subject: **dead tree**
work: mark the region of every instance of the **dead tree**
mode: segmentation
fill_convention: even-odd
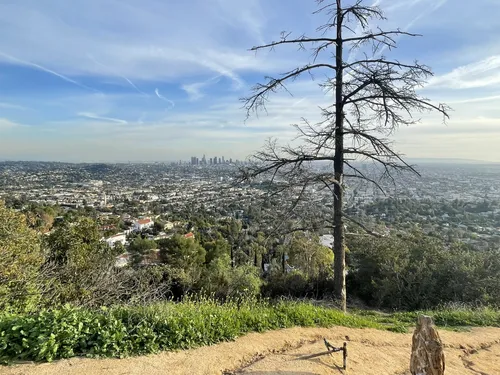
[[[385,19],[379,7],[367,6],[360,0],[351,5],[343,5],[341,0],[328,3],[324,0],[318,0],[318,10],[314,13],[327,15],[327,22],[317,28],[317,35],[292,37],[290,33],[282,32],[280,40],[250,49],[256,51],[290,44],[312,53],[309,62],[278,77],[266,77],[265,82],[255,85],[251,95],[243,100],[248,116],[265,109],[270,94],[282,90],[288,91],[287,83],[297,79],[305,73],[326,76],[319,85],[320,89],[334,95],[331,104],[320,108],[322,121],[311,123],[304,119],[302,125],[295,125],[298,135],[298,144],[281,146],[274,140],[270,140],[263,150],[254,155],[252,166],[243,169],[243,179],[251,180],[258,176],[268,175],[272,182],[278,182],[279,189],[296,189],[295,199],[300,200],[309,187],[318,186],[331,192],[333,200],[333,217],[330,221],[334,237],[334,277],[335,297],[340,300],[342,309],[346,310],[345,264],[345,244],[344,219],[349,220],[343,213],[345,178],[367,180],[382,189],[378,181],[365,173],[359,168],[358,161],[371,161],[381,166],[383,175],[392,179],[395,172],[408,171],[418,173],[392,146],[387,137],[401,125],[409,125],[419,122],[413,114],[428,111],[438,111],[446,120],[448,108],[442,104],[435,104],[418,94],[416,89],[422,86],[432,74],[430,68],[415,61],[409,64],[386,58],[382,53],[396,47],[396,39],[402,36],[418,36],[401,30],[385,31],[380,29],[372,30],[369,22]],[[319,161],[325,161],[333,164],[333,170],[326,173],[316,173],[310,166]],[[348,61],[347,53],[362,54],[361,58],[354,61]]]

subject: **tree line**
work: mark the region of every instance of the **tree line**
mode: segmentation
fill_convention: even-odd
[[[188,295],[205,295],[221,300],[244,298],[277,298],[288,297],[322,299],[331,297],[334,287],[333,252],[321,244],[318,235],[311,232],[299,231],[270,239],[264,232],[243,231],[241,221],[193,220],[186,224],[194,231],[195,238],[185,238],[181,233],[155,241],[139,236],[132,238],[127,248],[111,248],[103,240],[95,219],[81,215],[54,227],[48,234],[29,227],[28,215],[0,205],[0,308],[6,311],[34,311],[40,308],[68,304],[93,308],[124,304],[148,304],[155,301],[168,299],[179,300]],[[349,237],[347,246],[349,301],[354,304],[384,308],[411,310],[434,307],[446,303],[458,303],[500,305],[500,251],[474,251],[457,243],[450,247],[439,240],[415,232],[379,238],[360,236]],[[126,249],[133,255],[131,264],[122,268],[115,267],[116,256]],[[152,251],[158,255],[157,261],[149,264],[141,262]]]

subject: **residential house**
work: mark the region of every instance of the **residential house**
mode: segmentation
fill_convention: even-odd
[[[136,221],[133,223],[134,231],[139,232],[145,229],[147,229],[153,227],[154,223],[150,218],[146,218],[144,219],[140,219]]]
[[[126,234],[124,233],[119,233],[110,237],[105,240],[107,244],[111,247],[114,247],[116,243],[120,243],[123,245],[125,245],[126,241]]]

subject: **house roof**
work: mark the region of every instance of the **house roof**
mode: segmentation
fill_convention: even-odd
[[[138,220],[138,224],[142,225],[151,223],[151,219],[140,219],[142,220]]]
[[[186,238],[194,238],[194,234],[191,232],[188,233],[183,236]]]

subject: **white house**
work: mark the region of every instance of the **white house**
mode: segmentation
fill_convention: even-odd
[[[106,239],[107,244],[111,247],[114,247],[116,243],[120,243],[123,245],[125,245],[126,239],[126,234],[124,233],[119,233],[117,234],[112,236]]]
[[[137,232],[141,231],[145,229],[151,228],[154,224],[154,222],[149,218],[144,218],[146,219],[141,219],[134,222],[134,231],[138,231]]]

